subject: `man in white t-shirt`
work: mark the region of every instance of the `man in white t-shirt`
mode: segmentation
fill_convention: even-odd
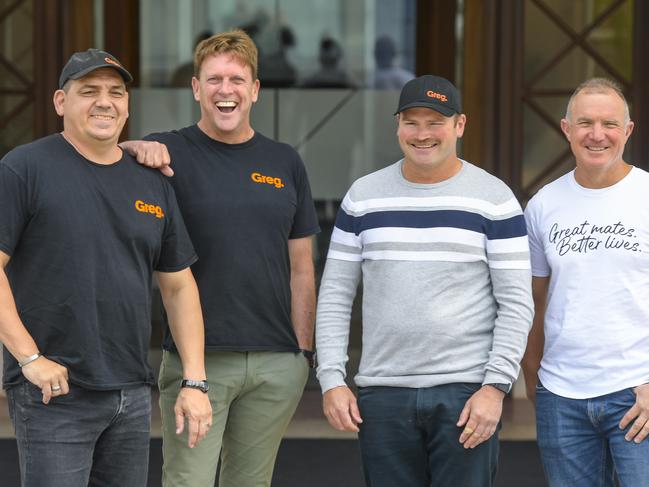
[[[623,150],[635,124],[630,119],[628,105],[619,87],[608,79],[594,78],[580,85],[571,96],[561,127],[576,159],[576,169],[542,188],[529,203],[525,212],[531,249],[534,300],[536,313],[523,363],[529,398],[536,402],[537,436],[546,475],[551,486],[613,486],[616,472],[622,486],[648,485],[649,472],[649,414],[649,173],[623,161]]]

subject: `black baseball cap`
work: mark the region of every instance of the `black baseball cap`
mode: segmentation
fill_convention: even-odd
[[[400,96],[397,110],[395,115],[409,108],[422,107],[432,109],[447,117],[461,113],[461,108],[460,95],[458,91],[452,83],[444,78],[432,75],[423,75],[407,82],[403,87]]]
[[[72,55],[64,67],[59,78],[59,89],[63,88],[64,84],[70,79],[75,80],[80,78],[97,69],[106,67],[115,69],[122,77],[127,84],[134,79],[131,75],[113,55],[101,50],[92,48],[85,51],[77,52]]]

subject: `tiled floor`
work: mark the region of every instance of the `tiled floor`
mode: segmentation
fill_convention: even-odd
[[[321,406],[321,395],[319,390],[310,388],[305,391],[302,400],[285,436],[289,438],[355,438],[355,434],[337,431],[329,426],[322,413]],[[524,399],[517,399],[507,398],[504,405],[503,420],[503,427],[500,434],[500,438],[506,440],[535,440],[534,412],[531,403]],[[8,414],[5,396],[0,396],[0,438],[8,438],[13,437],[13,431]],[[152,437],[160,437],[160,415],[158,407],[153,407]],[[158,397],[154,397],[155,405]]]

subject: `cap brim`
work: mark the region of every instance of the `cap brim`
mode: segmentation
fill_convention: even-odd
[[[108,63],[97,65],[90,67],[78,72],[70,76],[61,84],[65,84],[69,80],[76,80],[81,78],[85,76],[91,72],[98,69],[105,68],[110,68],[116,70],[121,76],[124,79],[125,83],[129,83],[133,81],[132,75],[123,67]]]
[[[420,107],[423,108],[428,108],[438,112],[447,117],[451,117],[457,113],[453,108],[447,106],[434,103],[418,102],[412,102],[414,103],[407,104],[399,108],[394,114],[395,115],[407,109]]]

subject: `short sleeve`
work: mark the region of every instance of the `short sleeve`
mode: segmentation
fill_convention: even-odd
[[[176,272],[184,269],[188,267],[198,260],[197,256],[185,226],[181,213],[179,209],[173,189],[167,181],[163,181],[166,193],[168,211],[167,211],[160,255],[155,270],[163,272]]]
[[[302,161],[298,154],[295,154],[296,164],[296,176],[295,180],[297,196],[297,206],[289,239],[301,238],[318,233],[320,230],[306,170]]]
[[[532,270],[533,277],[548,277],[550,274],[550,269],[544,249],[542,237],[542,230],[539,224],[539,209],[536,202],[533,198],[528,204],[525,210],[525,217],[527,228],[530,250],[530,255]]]
[[[11,256],[14,252],[19,241],[23,231],[29,220],[29,194],[26,182],[6,163],[7,159],[11,157],[11,152],[0,163],[0,250]]]

